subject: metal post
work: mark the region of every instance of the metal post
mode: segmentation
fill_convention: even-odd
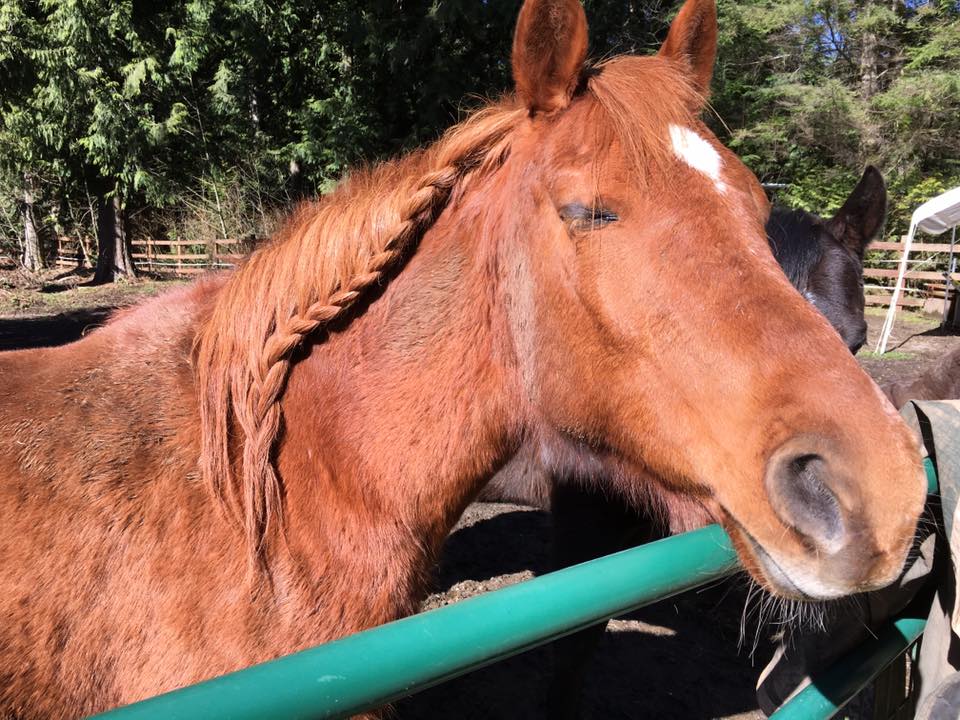
[[[947,323],[947,319],[949,312],[949,306],[950,292],[952,289],[952,275],[956,269],[956,262],[954,257],[956,236],[956,225],[952,229],[949,255],[946,274],[944,304],[941,327],[945,327]]]
[[[879,354],[886,352],[886,347],[896,319],[898,301],[905,282],[904,278],[908,268],[909,254],[917,229],[917,223],[912,219],[907,237],[904,243],[896,282],[891,297],[890,304],[875,350]]]

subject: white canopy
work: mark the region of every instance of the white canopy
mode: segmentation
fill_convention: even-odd
[[[924,203],[913,212],[911,224],[927,233],[935,235],[940,234],[950,229],[960,225],[960,187],[956,187]]]
[[[909,232],[905,243],[898,274],[897,281],[892,294],[890,306],[876,348],[877,353],[884,353],[894,324],[898,301],[901,292],[908,263],[908,258],[915,234],[918,229],[930,234],[937,235],[960,225],[960,187],[956,187],[926,202],[916,209],[912,215]]]

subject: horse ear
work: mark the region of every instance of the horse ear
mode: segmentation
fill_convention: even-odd
[[[516,28],[512,52],[513,75],[518,94],[532,113],[553,111],[567,107],[577,86],[586,56],[588,39],[586,16],[579,0],[526,0],[521,9]]]
[[[687,0],[672,23],[667,37],[660,49],[659,55],[681,63],[688,71],[695,88],[706,98],[709,92],[717,48],[717,12],[714,0]]]
[[[862,255],[869,243],[881,228],[886,214],[887,194],[882,174],[874,166],[867,166],[859,182],[838,212],[826,225],[829,232],[840,242],[856,254]]]

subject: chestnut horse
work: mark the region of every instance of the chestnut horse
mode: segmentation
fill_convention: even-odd
[[[513,48],[515,95],[470,117],[427,150],[350,178],[333,195],[303,209],[239,269],[145,303],[72,345],[0,354],[0,612],[0,712],[22,718],[72,717],[127,703],[386,622],[416,610],[442,542],[462,511],[499,467],[525,445],[536,445],[555,471],[604,470],[612,488],[639,503],[662,496],[679,512],[689,505],[705,508],[727,528],[749,572],[773,592],[799,597],[833,597],[884,586],[901,570],[925,496],[919,454],[912,435],[824,320],[787,282],[765,243],[766,202],[756,178],[699,122],[717,45],[713,0],[687,0],[656,58],[621,57],[587,68],[587,22],[578,0],[526,0],[520,13]],[[663,479],[654,487],[629,480],[646,475]]]

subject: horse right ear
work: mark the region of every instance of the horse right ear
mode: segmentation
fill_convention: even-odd
[[[681,65],[697,90],[704,98],[708,96],[716,57],[718,28],[715,0],[686,0],[670,27],[667,37],[659,51],[659,56],[673,60]]]
[[[862,256],[867,246],[881,229],[886,214],[887,194],[883,176],[874,166],[867,166],[859,182],[838,212],[826,224],[828,231],[840,242],[857,255]]]
[[[517,92],[531,113],[555,111],[567,106],[578,84],[586,56],[588,39],[586,16],[579,0],[526,0],[521,9],[516,28],[512,52],[513,73]]]

